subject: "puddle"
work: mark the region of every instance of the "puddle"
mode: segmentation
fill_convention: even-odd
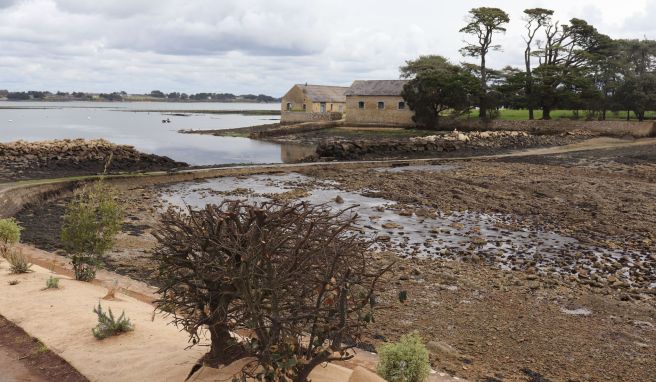
[[[604,270],[612,269],[613,273],[629,284],[636,275],[632,269],[635,262],[644,261],[648,254],[619,250],[610,250],[587,246],[570,237],[547,231],[526,228],[510,216],[499,214],[486,214],[468,211],[448,214],[421,208],[405,210],[394,202],[385,199],[362,195],[376,195],[375,190],[364,190],[360,193],[341,191],[337,182],[323,181],[296,173],[279,175],[257,175],[245,177],[227,177],[195,182],[182,183],[163,187],[159,190],[164,209],[168,206],[203,208],[206,204],[218,204],[225,200],[244,200],[250,202],[263,202],[273,198],[304,201],[314,204],[323,204],[335,209],[352,208],[359,216],[359,226],[365,234],[375,240],[375,249],[396,251],[402,257],[418,256],[451,259],[464,259],[495,264],[505,269],[524,269],[533,268],[538,272],[563,274],[595,281],[599,275],[606,276],[610,274]],[[450,166],[409,166],[384,170],[399,171],[409,171],[416,167],[441,171]],[[341,199],[343,203],[337,203],[335,199]]]

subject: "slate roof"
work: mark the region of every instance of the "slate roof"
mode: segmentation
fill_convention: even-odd
[[[321,102],[342,103],[346,103],[346,98],[345,93],[349,88],[345,87],[333,86],[313,85],[297,84],[296,86],[300,87],[304,92],[307,98],[314,102]]]
[[[347,96],[400,96],[403,90],[404,85],[410,81],[407,80],[355,80],[346,93]]]

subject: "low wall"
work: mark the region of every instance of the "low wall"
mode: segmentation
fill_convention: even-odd
[[[297,112],[283,111],[281,115],[281,123],[285,124],[289,124],[307,122],[330,121],[334,121],[342,119],[342,113],[336,112],[326,112],[322,113],[306,112]]]
[[[314,122],[309,122],[291,125],[284,125],[278,128],[271,129],[255,132],[253,132],[248,136],[252,139],[261,139],[269,137],[276,137],[319,130],[341,126],[343,125],[343,121],[339,120],[334,121]]]
[[[44,184],[29,186],[18,186],[1,190],[0,188],[0,218],[6,218],[11,217],[28,205],[47,202],[48,200],[55,199],[66,193],[70,193],[78,186],[79,182],[57,182],[59,183]]]
[[[607,136],[617,137],[621,137],[629,135],[635,138],[643,138],[656,136],[656,124],[652,121],[645,122],[617,121],[586,121],[564,120],[495,120],[486,124],[476,121],[445,125],[444,127],[453,127],[463,130],[488,130],[519,131],[530,132],[536,134],[556,134],[570,132],[574,130],[584,130]]]

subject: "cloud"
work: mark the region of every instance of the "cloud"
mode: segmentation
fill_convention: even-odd
[[[298,0],[93,0],[0,0],[0,88],[29,89],[144,92],[157,88],[166,91],[226,91],[239,93],[262,92],[282,95],[291,84],[301,82],[348,84],[355,79],[378,78],[397,78],[399,65],[421,54],[442,54],[457,62],[465,60],[458,52],[465,36],[457,33],[469,8],[483,5],[477,0],[465,0],[447,3],[425,0],[407,0],[403,2],[372,0],[315,0],[311,2]],[[509,11],[512,20],[507,34],[495,37],[505,50],[490,55],[491,66],[520,65],[522,61],[522,10],[526,7],[552,7],[561,20],[578,17],[593,21],[600,31],[615,37],[654,35],[655,0],[626,0],[621,3],[611,0],[563,0],[519,2],[511,0],[496,0],[493,5]],[[624,9],[635,9],[635,14]]]

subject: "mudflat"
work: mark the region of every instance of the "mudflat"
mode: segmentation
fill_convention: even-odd
[[[381,308],[363,346],[370,348],[409,332],[418,331],[428,343],[434,367],[471,380],[500,381],[550,380],[611,381],[650,381],[656,369],[656,305],[656,145],[649,141],[584,151],[547,149],[522,155],[448,162],[448,166],[416,166],[379,169],[367,167],[349,169],[309,168],[296,175],[245,176],[168,186],[141,187],[126,191],[123,196],[129,214],[116,251],[108,257],[108,268],[147,281],[154,267],[149,257],[155,243],[151,233],[159,212],[181,194],[188,202],[204,203],[231,197],[258,200],[275,197],[290,200],[322,200],[337,208],[350,206],[350,201],[362,202],[363,229],[377,239],[372,257],[382,264],[396,260],[395,269],[380,296]],[[23,211],[17,217],[26,228],[24,240],[50,250],[60,247],[56,239],[65,200]],[[399,302],[398,294],[407,291],[408,301]],[[335,195],[340,195],[347,203],[337,204]]]

